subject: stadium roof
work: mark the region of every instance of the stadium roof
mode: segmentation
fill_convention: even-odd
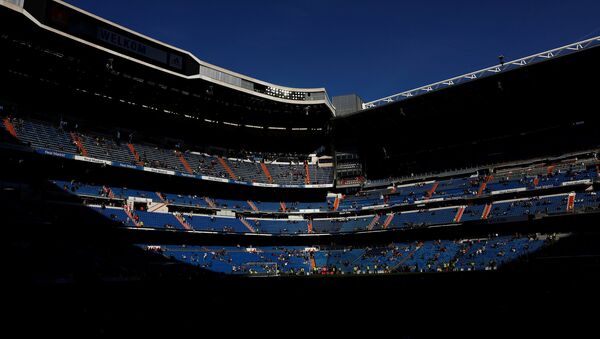
[[[39,27],[52,32],[119,57],[156,69],[174,76],[186,79],[200,79],[255,96],[279,102],[297,105],[326,105],[333,116],[335,111],[325,88],[295,88],[277,85],[260,80],[244,75],[210,64],[199,59],[190,52],[167,44],[134,31],[59,0],[51,0],[39,2],[26,2],[14,0],[1,0],[0,4],[20,12]],[[85,35],[72,25],[80,25],[86,20],[85,24],[90,25],[92,21],[98,24],[93,28],[99,32]],[[181,66],[176,64],[187,62],[191,65]],[[79,14],[78,22],[74,19]],[[57,10],[65,12],[56,14]]]
[[[492,75],[528,66],[534,64],[574,53],[587,49],[600,46],[600,36],[595,37],[543,52],[508,62],[501,60],[499,64],[486,68],[455,77],[389,96],[369,102],[363,104],[363,109],[373,108],[404,100],[415,96],[429,93],[433,91],[439,90]]]
[[[34,2],[0,0],[0,4],[22,13],[36,25],[45,30],[109,54],[114,55],[141,66],[148,67],[183,80],[199,80],[218,85],[253,99],[261,99],[268,102],[291,105],[285,109],[303,114],[305,109],[314,108],[322,118],[324,114],[335,117],[335,110],[324,88],[294,88],[276,85],[237,73],[205,62],[197,58],[191,53],[141,34],[102,18],[59,0],[46,0],[35,2],[48,4],[43,10],[35,10]],[[600,45],[600,36],[589,39],[512,61],[505,62],[483,69],[389,96],[363,104],[363,110],[378,107],[476,80],[579,52]],[[71,27],[75,22],[64,23],[62,18],[57,20],[49,7],[54,7],[73,12],[94,23],[94,33],[90,35],[79,34]],[[142,53],[130,50],[133,43],[151,51]],[[164,60],[151,55],[152,50],[159,54],[164,54]],[[173,60],[184,63],[184,67],[173,66]]]

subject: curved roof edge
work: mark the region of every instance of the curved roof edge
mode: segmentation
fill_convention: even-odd
[[[200,65],[198,71],[188,76],[129,56],[112,49],[104,47],[49,26],[41,22],[25,9],[3,0],[0,4],[6,7],[21,13],[41,28],[119,57],[186,79],[200,79],[256,96],[271,100],[289,104],[306,105],[325,105],[330,109],[333,116],[335,116],[335,109],[325,88],[297,88],[277,85],[248,76],[202,61],[190,52],[147,36],[86,11],[61,0],[50,0],[118,29],[140,38],[189,56]],[[252,88],[254,84],[265,87],[267,91],[258,91]],[[217,76],[225,74],[225,78],[232,79],[235,81],[225,81]]]

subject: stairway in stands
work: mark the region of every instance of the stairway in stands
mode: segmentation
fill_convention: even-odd
[[[574,192],[569,194],[567,204],[567,210],[568,212],[572,212],[574,211],[574,207],[576,195]]]
[[[227,163],[222,157],[218,157],[218,160],[219,162],[229,175],[233,180],[238,180],[237,176],[235,174],[228,164]]]
[[[178,153],[178,157],[183,166],[188,174],[194,174],[193,170],[189,163],[185,158],[182,153]]]
[[[247,200],[247,203],[254,212],[259,212],[259,209],[257,207],[251,200]]]
[[[240,222],[252,233],[257,233],[256,229],[253,227],[251,225],[245,218],[241,217],[239,217]]]
[[[414,257],[415,253],[423,246],[423,243],[418,243],[415,248],[415,249],[411,251],[391,269],[390,272],[394,272],[395,271],[399,268],[405,263],[413,257]]]
[[[310,265],[311,271],[314,271],[316,268],[316,261],[314,257],[314,254],[312,253],[309,254],[310,260]]]
[[[204,199],[208,205],[209,207],[213,208],[217,208],[216,204],[215,203],[212,199],[208,197],[204,197]]]
[[[128,142],[127,146],[130,151],[134,157],[136,164],[140,166],[144,166],[144,162],[142,161],[141,160],[139,154],[135,148],[133,144],[129,143]]]
[[[387,229],[393,220],[395,215],[394,213],[390,213],[392,214],[388,214],[385,221],[384,220],[383,229]]]
[[[70,133],[71,138],[77,147],[82,156],[88,157],[88,153],[82,142],[80,137],[77,133],[73,132]]]
[[[380,215],[375,215],[375,216],[372,221],[371,221],[367,227],[368,230],[373,230],[374,228],[377,224],[380,219]]]
[[[337,211],[339,207],[341,200],[340,195],[337,195],[334,201],[333,207],[333,211]]]
[[[484,192],[486,188],[488,183],[492,180],[493,180],[493,176],[489,175],[491,176],[486,176],[483,183],[481,185],[478,191],[478,192],[477,196],[481,196]]]
[[[428,200],[433,196],[439,185],[439,182],[435,182],[430,190],[427,191],[425,198],[425,200]]]
[[[150,206],[147,211],[150,212],[155,212],[159,210],[168,205],[168,202],[164,200],[159,192],[155,192],[156,196],[158,197],[161,202],[159,203],[154,204],[151,208]]]
[[[463,215],[466,208],[465,206],[461,206],[458,210],[455,217],[454,218],[454,222],[459,223],[461,220]]]
[[[307,185],[311,183],[310,172],[309,166],[307,161],[306,163],[305,161],[305,184],[307,184]]]
[[[140,223],[136,221],[136,220],[133,214],[130,210],[128,205],[124,205],[124,207],[123,208],[126,214],[134,225],[137,227],[142,227]]]
[[[492,204],[487,204],[484,209],[481,219],[483,220],[487,220],[491,212],[492,206]]]
[[[182,214],[178,213],[174,213],[174,215],[175,217],[184,228],[189,231],[192,231],[193,229],[186,221]]]
[[[261,162],[260,165],[262,169],[262,170],[266,177],[268,182],[272,184],[273,183],[273,179],[265,163],[263,162]]]
[[[4,125],[6,129],[14,138],[18,138],[15,127],[14,126],[8,118],[4,118],[3,121]]]

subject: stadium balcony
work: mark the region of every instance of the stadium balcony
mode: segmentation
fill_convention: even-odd
[[[314,219],[312,223],[313,232],[318,233],[333,233],[352,232],[363,231],[367,230],[371,222],[374,218],[374,216],[367,216],[365,217],[356,217],[352,218],[348,217],[342,218],[334,218]]]
[[[467,206],[464,210],[462,214],[461,219],[460,221],[465,222],[479,220],[486,219],[482,216],[484,216],[484,212],[486,205],[477,205],[475,206]]]
[[[7,118],[15,128],[16,134],[20,141],[36,149],[45,149],[53,151],[63,152],[73,154],[78,154],[79,151],[67,132],[58,127],[33,121],[28,121],[21,119]]]
[[[118,139],[97,133],[80,131],[77,126],[71,127],[61,122],[58,127],[46,122],[9,118],[5,118],[10,124],[3,124],[8,133],[14,132],[19,141],[31,147],[38,153],[71,158],[77,160],[90,161],[99,160],[108,165],[158,172],[158,173],[197,178],[203,180],[221,181],[225,179],[230,183],[271,187],[290,187],[294,188],[311,187],[333,187],[333,167],[321,167],[316,163],[307,164],[314,178],[307,182],[304,162],[286,162],[224,158],[192,151],[181,152],[177,150],[140,142],[125,144]],[[269,173],[269,178],[263,169],[263,165]],[[83,155],[84,159],[78,157]]]
[[[225,160],[225,161],[230,169],[234,174],[238,180],[242,181],[246,181],[268,183],[272,182],[265,176],[260,163],[252,161],[236,161],[229,159]]]
[[[485,187],[479,195],[479,191],[486,179],[486,176],[471,176],[464,178],[457,178],[401,185],[384,190],[380,189],[360,192],[353,196],[347,196],[342,199],[338,208],[343,211],[357,211],[372,208],[376,206],[394,207],[394,206],[443,201],[448,201],[481,197],[489,197],[497,195],[571,186],[579,184],[590,185],[598,178],[598,172],[595,166],[587,167],[579,165],[562,168],[555,168],[550,172],[533,176],[529,173],[518,173],[506,178],[496,178],[486,182]]]
[[[600,207],[600,196],[595,192],[585,192],[585,193],[577,195],[574,203],[576,208],[583,211],[587,211],[596,209]]]
[[[598,208],[596,193],[588,191],[598,176],[596,167],[584,168],[579,167],[559,169],[553,167],[551,171],[546,170],[545,175],[530,176],[522,173],[503,178],[491,180],[481,196],[477,194],[478,188],[487,177],[468,177],[398,186],[387,190],[367,191],[342,199],[336,211],[330,198],[321,202],[277,202],[223,199],[203,196],[181,195],[115,187],[88,185],[75,182],[55,181],[56,185],[84,199],[88,204],[122,206],[131,199],[135,201],[146,200],[146,205],[138,216],[146,228],[163,229],[167,223],[177,230],[246,233],[251,232],[280,235],[288,235],[308,233],[347,233],[387,229],[405,229],[488,220],[522,219],[528,216],[555,215]],[[188,221],[189,227],[171,217],[169,222],[147,222],[154,212],[172,213],[183,212],[191,219],[199,222]],[[360,215],[350,217],[343,214],[349,211],[359,211]],[[216,215],[220,211],[226,211],[231,217]],[[527,196],[517,197],[526,190]]]
[[[248,219],[253,223],[254,229],[256,229],[258,233],[274,234],[278,235],[289,234],[304,234],[308,233],[308,224],[307,220],[286,220],[278,219],[280,220],[258,219]]]
[[[142,162],[148,167],[178,171],[182,173],[186,173],[186,170],[178,158],[175,150],[167,150],[159,147],[136,143],[135,148],[139,154]]]
[[[204,197],[190,196],[184,196],[173,194],[163,194],[164,198],[167,202],[171,204],[178,205],[191,206],[201,208],[210,208],[210,206]]]
[[[194,174],[200,175],[202,174],[218,178],[226,178],[227,176],[226,170],[222,166],[215,156],[213,157],[208,155],[195,152],[185,152],[183,156],[190,165],[192,169]]]
[[[295,165],[271,164],[266,166],[268,167],[272,177],[275,182],[280,182],[287,185],[301,185],[305,184],[306,173],[303,165]]]
[[[229,233],[246,233],[249,231],[240,220],[234,217],[222,217],[195,215],[189,214],[185,214],[186,222],[190,224],[195,231],[215,231]]]
[[[99,159],[110,161],[116,161],[127,164],[136,164],[136,160],[134,156],[125,145],[115,143],[113,140],[99,136],[95,137],[90,137],[80,134],[78,134],[87,152],[89,157]]]
[[[389,229],[398,228],[405,228],[420,227],[432,225],[453,223],[454,218],[457,213],[457,207],[449,207],[451,208],[434,209],[423,211],[412,211],[396,214],[393,221],[388,227]]]
[[[98,202],[91,199],[86,202],[93,208],[113,220],[119,221],[126,227],[141,227],[159,230],[170,229],[181,231],[205,231],[229,233],[253,233],[277,235],[294,235],[311,233],[320,234],[352,233],[385,229],[411,229],[439,225],[450,225],[487,220],[494,222],[507,222],[511,220],[521,220],[531,217],[541,217],[555,215],[565,215],[574,212],[587,212],[600,210],[600,198],[595,191],[583,193],[565,193],[553,195],[497,201],[491,203],[468,206],[455,206],[427,209],[417,209],[384,215],[379,214],[351,217],[344,216],[314,217],[310,213],[299,218],[277,218],[245,216],[233,213],[228,216],[213,214],[217,211],[205,203],[207,199],[193,198],[184,202],[202,206],[203,214],[187,212],[183,214],[171,209],[167,204],[158,204],[167,210],[148,212],[148,207],[130,211],[134,221],[126,215],[127,209],[111,207],[104,209],[105,201]],[[122,206],[128,202],[121,190],[102,187],[55,182],[66,190],[83,196],[108,199],[112,196],[114,206]],[[215,199],[217,210],[226,210],[230,208],[241,208],[237,205],[229,206],[236,201],[223,201]],[[138,191],[132,191],[125,194],[136,194],[138,203],[141,197],[159,197],[157,193]],[[177,219],[178,214],[183,217],[183,221]],[[572,197],[573,206],[569,206]],[[237,201],[240,205],[246,202]],[[246,204],[246,210],[251,208]],[[165,194],[168,200],[169,194]]]
[[[576,152],[566,153],[559,156],[548,157],[526,158],[514,161],[495,163],[474,167],[436,172],[422,173],[416,173],[410,176],[380,179],[368,179],[360,186],[366,191],[382,189],[389,187],[400,187],[417,183],[422,183],[436,181],[442,182],[451,179],[472,178],[481,184],[486,175],[481,173],[488,173],[492,174],[489,184],[492,185],[515,179],[519,180],[523,177],[536,177],[549,176],[553,173],[568,172],[569,169],[595,166],[598,162],[596,155],[598,150],[594,148]]]

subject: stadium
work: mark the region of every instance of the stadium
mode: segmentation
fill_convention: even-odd
[[[167,318],[174,308],[192,318],[228,313],[262,326],[286,318],[280,312],[306,317],[303,326],[334,321],[333,316],[351,308],[360,319],[395,322],[394,316],[381,316],[385,304],[399,308],[393,314],[411,324],[470,305],[467,313],[441,316],[435,322],[501,317],[526,318],[534,312],[558,320],[565,310],[579,312],[598,295],[600,190],[600,124],[595,100],[600,86],[600,37],[590,38],[496,65],[367,103],[356,95],[330,97],[325,88],[293,88],[269,83],[204,62],[191,53],[144,35],[59,0],[0,1],[1,90],[0,99],[1,204],[4,237],[7,241],[6,279],[18,301],[9,304],[19,317],[41,316],[45,330],[63,331],[71,320],[88,335],[114,333],[139,321],[151,321],[132,333],[152,333],[169,327],[150,320]],[[195,331],[193,320],[173,330]],[[422,329],[408,325],[414,338]]]

